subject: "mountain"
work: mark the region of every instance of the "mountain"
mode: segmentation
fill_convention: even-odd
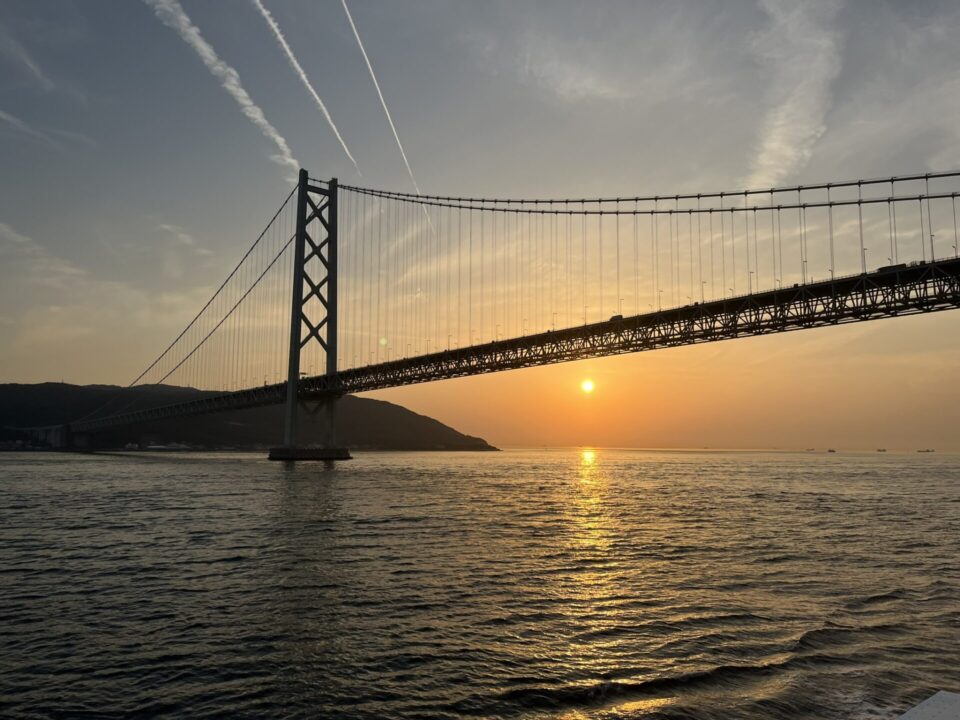
[[[219,393],[164,385],[126,388],[104,385],[79,386],[61,383],[0,384],[0,442],[24,439],[26,435],[12,428],[62,424],[93,413],[104,415],[181,402]],[[282,444],[285,408],[279,405],[152,422],[105,431],[94,436],[94,448],[120,448],[128,443],[155,444],[183,443],[194,447],[211,448],[262,449]],[[465,435],[436,420],[413,412],[393,403],[347,395],[337,402],[337,443],[353,449],[412,450],[496,450],[482,439]],[[300,444],[321,443],[325,431],[325,414],[322,410],[313,416],[301,408],[298,428]]]

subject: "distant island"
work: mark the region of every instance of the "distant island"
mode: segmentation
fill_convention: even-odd
[[[219,394],[215,391],[160,385],[126,388],[108,385],[76,385],[62,383],[0,384],[0,446],[11,450],[28,439],[17,428],[67,423],[92,413],[107,414],[161,406]],[[284,407],[279,405],[152,422],[109,430],[94,436],[94,448],[105,449],[167,445],[187,446],[192,449],[265,450],[282,442]],[[438,421],[389,402],[346,395],[339,400],[337,411],[337,434],[339,442],[354,450],[434,450],[489,451],[497,449],[480,438],[465,435]],[[303,444],[320,443],[325,430],[322,411],[313,416],[301,409],[299,424],[300,440]]]

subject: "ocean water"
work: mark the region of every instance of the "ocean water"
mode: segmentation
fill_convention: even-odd
[[[938,689],[960,690],[960,457],[941,455],[587,451],[573,449],[492,453],[367,453],[330,471],[307,463],[288,468],[253,454],[0,455],[0,717],[452,718],[456,717],[772,719],[890,719]]]

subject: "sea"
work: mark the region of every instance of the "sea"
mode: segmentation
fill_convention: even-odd
[[[0,716],[7,718],[417,718],[892,719],[939,689],[960,691],[960,455],[906,453],[656,451],[570,448],[474,453],[364,453],[336,466],[270,463],[259,453],[1,454],[0,459]]]

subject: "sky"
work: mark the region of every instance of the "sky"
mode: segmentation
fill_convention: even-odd
[[[631,195],[791,184],[960,168],[960,7],[954,2],[528,2],[352,1],[353,28],[340,0],[5,1],[0,12],[0,382],[128,383],[175,336],[238,259],[288,192],[297,166],[349,183],[424,193],[508,197]],[[500,445],[578,445],[646,447],[917,448],[960,449],[960,313],[948,312],[467,378],[375,393]],[[597,384],[589,396],[578,389],[586,376]]]

